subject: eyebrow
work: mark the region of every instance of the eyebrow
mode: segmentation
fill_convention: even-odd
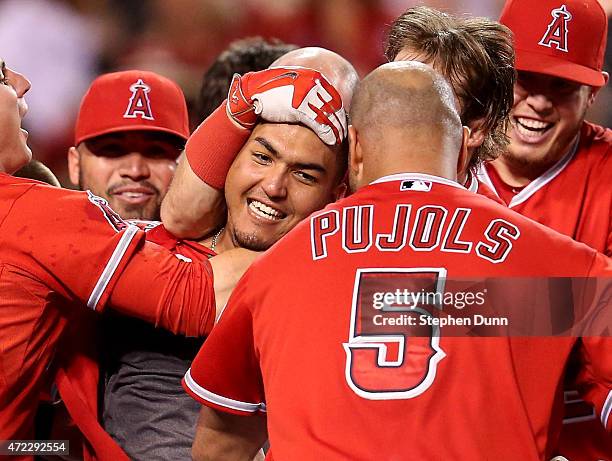
[[[262,137],[258,136],[254,140],[259,143],[265,148],[272,154],[276,157],[280,157],[279,152],[272,145],[268,140]]]
[[[296,162],[291,165],[300,169],[304,169],[317,171],[322,173],[326,173],[327,171],[323,166],[317,163],[300,162]],[[276,158],[278,159],[282,157],[276,148],[266,139],[262,137],[258,136],[254,140],[259,143],[267,150]]]

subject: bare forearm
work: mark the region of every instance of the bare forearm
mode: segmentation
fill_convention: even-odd
[[[235,416],[216,411],[206,407],[202,407],[192,450],[192,458],[196,461],[251,461],[257,457],[261,448],[267,439],[266,422],[265,417],[259,416]]]
[[[180,159],[172,185],[162,205],[161,216],[166,228],[178,237],[196,239],[205,236],[220,225],[225,216],[224,197],[223,193],[226,175],[234,159],[252,132],[238,125],[227,115],[225,101],[193,132],[186,145],[184,153]]]
[[[221,224],[225,216],[225,203],[223,192],[210,186],[200,179],[193,171],[185,155],[183,155],[180,160],[171,186],[162,203],[161,212],[161,217],[166,229],[179,238],[187,238],[196,239],[207,235]]]

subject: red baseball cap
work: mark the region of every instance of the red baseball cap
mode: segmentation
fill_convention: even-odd
[[[514,44],[516,55],[516,70],[527,71],[550,75],[597,87],[604,85],[605,81],[602,71],[606,45],[608,24],[606,14],[597,0],[508,0],[505,5],[499,21],[514,32]]]
[[[135,70],[105,74],[95,79],[82,99],[75,127],[75,145],[94,137],[115,132],[138,130],[158,131],[173,134],[185,140],[189,137],[188,116],[185,98],[179,86],[169,79],[152,72]]]

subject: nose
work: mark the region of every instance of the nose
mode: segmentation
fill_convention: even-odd
[[[121,177],[130,179],[134,181],[138,181],[146,179],[150,177],[150,170],[147,158],[138,152],[133,152],[121,157],[121,163],[118,171]]]
[[[269,198],[278,200],[286,198],[287,194],[287,171],[283,168],[278,167],[269,169],[261,182],[262,188]]]
[[[31,82],[22,74],[6,67],[5,74],[11,85],[14,89],[20,99],[28,92],[31,87]]]
[[[548,112],[553,108],[553,104],[549,97],[542,93],[531,93],[527,96],[526,101],[536,112],[540,113],[544,113]]]

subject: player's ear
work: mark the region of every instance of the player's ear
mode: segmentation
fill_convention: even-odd
[[[470,135],[468,139],[467,147],[471,149],[475,149],[479,147],[483,144],[485,136],[484,125],[484,118],[480,118],[470,123],[469,130],[470,128]]]
[[[336,201],[346,197],[347,188],[347,184],[346,180],[344,180],[337,186],[336,187],[334,193],[334,201]]]
[[[471,132],[470,128],[466,126],[463,126],[462,143],[459,153],[458,158],[457,169],[457,173],[458,177],[462,177],[467,170],[469,164],[470,158],[470,154],[468,149],[470,144]]]
[[[607,83],[609,79],[609,74],[606,72],[602,72],[602,74],[604,78],[604,84],[600,87],[591,87],[591,91],[588,103],[589,106],[592,105],[596,97],[599,92]]]
[[[361,145],[358,139],[358,135],[357,131],[353,125],[349,125],[348,129],[349,151],[349,161],[348,170],[351,187],[354,187],[362,183],[363,178],[363,155]]]
[[[67,156],[68,164],[69,179],[73,185],[78,186],[79,184],[80,162],[80,155],[77,149],[74,146],[69,148]]]

